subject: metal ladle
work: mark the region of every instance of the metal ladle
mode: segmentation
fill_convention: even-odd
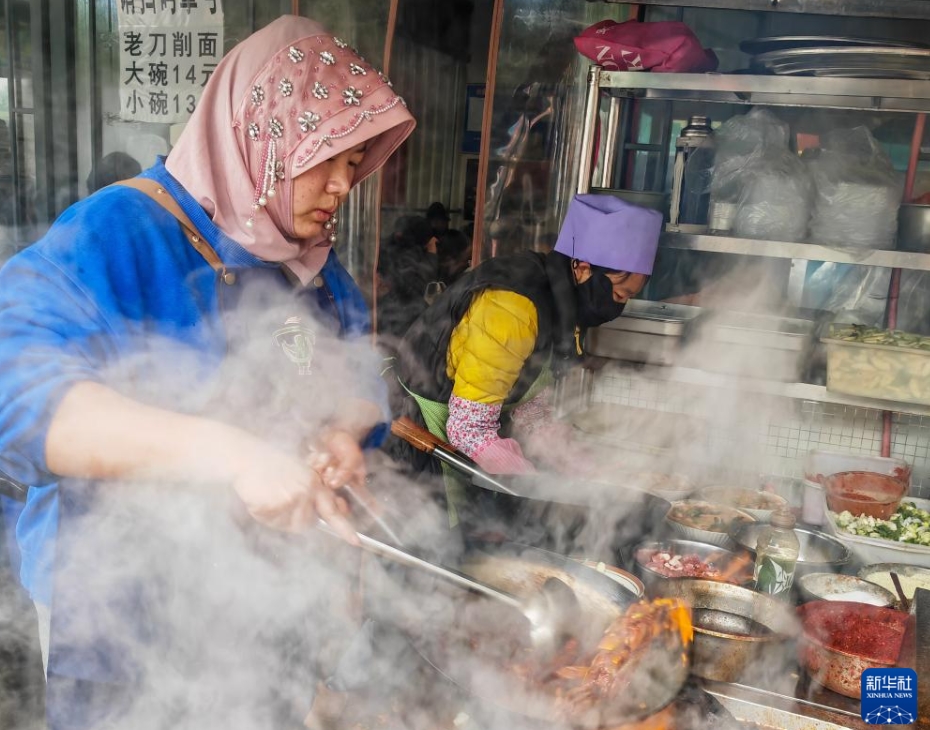
[[[454,570],[426,561],[401,548],[389,545],[357,532],[360,547],[369,553],[401,565],[428,573],[462,589],[484,596],[521,613],[527,622],[529,642],[534,652],[543,658],[552,656],[561,648],[565,640],[574,635],[573,627],[578,621],[579,605],[574,592],[566,583],[555,577],[548,578],[540,589],[522,599],[484,584]],[[324,521],[318,521],[320,529],[330,534],[336,535]]]

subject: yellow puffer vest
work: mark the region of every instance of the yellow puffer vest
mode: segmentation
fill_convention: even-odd
[[[489,289],[478,293],[451,335],[447,359],[447,375],[453,383],[452,394],[463,399],[490,405],[503,404],[514,387],[527,360],[535,350],[538,333],[538,317],[536,307],[530,299],[514,292],[496,289]]]

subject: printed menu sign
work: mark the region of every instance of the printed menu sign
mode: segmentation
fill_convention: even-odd
[[[120,58],[120,118],[133,121],[171,123],[186,122],[195,108],[203,89],[223,55],[223,16],[221,0],[117,0]]]

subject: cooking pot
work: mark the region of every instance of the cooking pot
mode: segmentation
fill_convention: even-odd
[[[632,566],[633,548],[644,541],[664,536],[666,529],[664,518],[671,506],[667,500],[642,490],[632,488],[620,489],[616,487],[551,475],[534,474],[509,478],[507,482],[514,494],[505,494],[484,488],[480,483],[467,494],[474,511],[466,513],[466,529],[472,533],[500,532],[512,541],[535,546],[562,554],[588,558],[626,567]]]
[[[462,594],[425,576],[367,559],[363,570],[367,613],[378,620],[392,623],[406,635],[417,652],[441,674],[465,691],[504,710],[551,723],[559,716],[559,706],[550,686],[525,677],[547,678],[558,668],[578,661],[567,652],[565,657],[556,657],[545,668],[535,667],[522,650],[509,644],[507,627],[499,622],[490,602],[463,599]],[[537,549],[508,543],[469,549],[456,569],[477,579],[519,597],[539,588],[549,577],[557,577],[573,588],[579,604],[578,630],[583,642],[596,641],[605,628],[639,600],[634,592],[597,571],[566,557]],[[636,680],[616,702],[605,703],[571,724],[590,727],[616,727],[653,715],[671,703],[687,680],[689,640],[676,631],[665,631],[636,656]],[[467,627],[486,626],[487,630],[463,629]],[[467,611],[469,620],[458,620]]]
[[[770,676],[774,668],[782,664],[787,668],[792,663],[794,649],[792,641],[800,629],[791,609],[781,601],[739,586],[715,581],[687,578],[659,583],[655,589],[657,595],[680,598],[691,607],[695,635],[693,647],[692,673],[701,678],[725,682],[746,681],[747,677],[763,674]]]
[[[671,505],[667,500],[640,489],[572,479],[568,477],[544,474],[513,476],[491,476],[445,442],[405,418],[392,423],[392,433],[419,449],[429,453],[464,477],[472,488],[466,490],[466,503],[458,511],[466,537],[487,541],[495,539],[523,544],[625,567],[632,567],[632,547],[648,539],[659,539],[665,532],[664,518]]]

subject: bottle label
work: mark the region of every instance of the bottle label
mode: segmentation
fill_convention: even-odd
[[[790,589],[793,581],[795,569],[795,561],[777,559],[766,555],[757,562],[754,576],[758,592],[776,595],[786,594]]]

